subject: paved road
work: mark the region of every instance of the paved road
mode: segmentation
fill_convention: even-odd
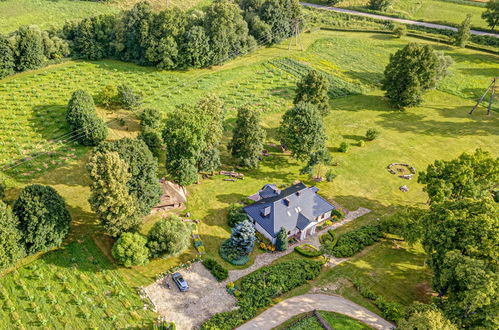
[[[393,21],[399,23],[415,25],[423,26],[431,28],[452,30],[453,32],[458,30],[454,27],[438,24],[424,22],[404,19],[386,16],[368,13],[346,9],[326,6],[308,3],[304,2],[300,2],[301,5],[326,10],[344,13],[350,14],[352,15],[368,17],[377,19]],[[477,35],[485,35],[494,37],[499,38],[499,34],[491,33],[482,31],[472,30],[471,29],[471,33]]]
[[[274,328],[294,316],[308,311],[319,310],[330,311],[346,315],[363,322],[376,329],[388,330],[394,327],[394,325],[363,307],[354,303],[351,301],[339,296],[333,296],[321,294],[306,294],[285,300],[268,309],[258,316],[238,328],[238,330],[265,330]]]

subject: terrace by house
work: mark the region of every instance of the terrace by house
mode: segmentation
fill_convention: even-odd
[[[275,184],[267,184],[257,193],[249,197],[254,203],[244,208],[244,210],[255,226],[256,230],[265,236],[275,244],[278,232],[284,227],[289,236],[295,236],[301,240],[315,233],[317,224],[331,217],[331,211],[336,208],[317,193],[319,189],[314,186],[308,187],[302,183],[297,183],[283,190],[278,189]]]

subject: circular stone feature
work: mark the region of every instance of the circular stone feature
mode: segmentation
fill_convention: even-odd
[[[409,180],[411,180],[414,175],[415,173],[416,175],[416,169],[412,166],[408,164],[400,163],[393,163],[389,165],[386,168],[389,173],[396,175],[401,178]]]

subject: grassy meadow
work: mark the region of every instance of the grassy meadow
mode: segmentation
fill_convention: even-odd
[[[372,328],[356,320],[342,314],[325,311],[319,311],[319,313],[322,317],[333,329],[342,330],[367,330]],[[317,317],[309,313],[304,313],[295,316],[286,322],[273,329],[275,330],[319,330],[323,329]]]
[[[395,0],[393,5],[386,13],[389,15],[394,15],[409,19],[431,22],[458,24],[465,19],[467,14],[472,14],[472,26],[487,29],[487,23],[481,18],[481,14],[485,11],[484,7],[478,6],[469,1],[469,4],[442,0]],[[343,8],[347,8],[355,10],[364,10],[368,7],[369,0],[344,0],[335,6]],[[322,0],[313,0],[308,2],[316,3],[325,5],[329,2]]]
[[[62,27],[65,21],[84,18],[104,14],[110,14],[119,12],[120,10],[129,8],[141,0],[112,0],[105,2],[99,2],[80,0],[4,0],[0,2],[0,33],[6,33],[11,32],[23,25],[38,25],[45,29],[52,27]],[[183,9],[187,9],[209,3],[212,0],[169,0],[169,5]],[[151,0],[153,7],[158,10],[166,8],[167,1],[163,0]]]
[[[177,258],[153,260],[149,265],[127,269],[117,268],[108,257],[112,242],[100,234],[101,230],[87,201],[90,192],[84,166],[90,150],[67,141],[68,126],[65,122],[65,107],[73,91],[81,87],[94,95],[107,83],[126,82],[144,92],[145,106],[160,109],[166,117],[175,106],[186,103],[193,104],[207,94],[216,94],[225,101],[227,111],[225,144],[229,139],[237,107],[247,103],[261,110],[270,156],[264,158],[259,169],[244,171],[245,179],[234,182],[223,181],[222,177],[214,176],[189,187],[188,210],[193,218],[202,220],[199,230],[209,255],[233,269],[218,257],[219,244],[231,235],[225,217],[228,204],[243,200],[267,183],[290,184],[297,179],[313,185],[310,179],[297,173],[303,165],[276,149],[276,131],[283,112],[291,107],[296,81],[312,67],[325,72],[331,81],[331,112],[325,119],[329,149],[336,164],[332,169],[337,176],[334,181],[317,183],[323,196],[332,199],[351,210],[366,206],[373,212],[340,229],[340,232],[376,220],[401,205],[425,204],[426,198],[421,186],[414,181],[406,181],[388,173],[384,167],[393,162],[407,162],[420,171],[436,159],[448,159],[480,147],[497,154],[499,125],[498,112],[485,117],[485,108],[479,108],[472,117],[467,114],[494,76],[499,76],[499,57],[465,49],[461,49],[430,43],[437,49],[452,57],[455,63],[438,88],[428,93],[421,107],[401,111],[391,108],[379,88],[388,56],[409,42],[427,42],[410,38],[397,39],[381,34],[319,31],[303,34],[304,52],[295,47],[288,51],[287,43],[262,49],[214,68],[188,71],[163,71],[115,61],[69,61],[0,80],[0,166],[9,186],[8,199],[13,200],[21,186],[35,182],[51,185],[67,200],[74,222],[69,241],[76,241],[62,250],[49,253],[28,265],[0,278],[0,286],[5,289],[14,308],[0,311],[1,319],[16,323],[14,312],[24,322],[52,322],[48,313],[45,321],[37,319],[41,307],[31,312],[28,301],[23,300],[23,286],[10,285],[20,277],[22,284],[31,281],[37,269],[43,269],[47,279],[59,272],[71,272],[68,284],[74,293],[92,291],[92,287],[78,288],[88,282],[75,281],[82,272],[112,312],[124,297],[133,307],[138,305],[133,287],[151,283],[156,275],[195,256],[194,248]],[[424,300],[426,295],[419,293],[421,287],[427,286],[429,278],[421,248],[404,246],[397,250],[388,242],[382,242],[323,274],[311,284],[292,291],[290,295],[302,293],[314,286],[323,286],[343,278],[360,278],[388,299],[407,304],[415,299]],[[65,316],[69,326],[78,328],[80,314],[96,326],[121,325],[120,320],[105,319],[106,307],[85,312],[98,299],[82,293],[80,305],[69,304]],[[98,109],[111,128],[110,139],[136,135],[139,131],[135,114],[121,110],[109,111]],[[128,289],[116,298],[105,290],[107,273]],[[132,308],[138,317],[126,307],[119,310],[138,325],[149,314]],[[367,129],[372,127],[381,131],[380,138],[359,146]],[[351,286],[345,285],[340,294],[368,306]],[[235,168],[224,147],[222,152],[224,169]],[[71,258],[89,259],[85,247],[97,261],[92,260],[81,266]],[[336,149],[343,140],[352,145],[347,153],[341,153]],[[54,282],[49,289],[64,291],[62,285]],[[399,187],[406,183],[411,190],[407,193],[400,192]],[[66,264],[49,260],[67,258]],[[151,226],[152,218],[144,226],[143,233]],[[76,299],[70,295],[58,299]],[[96,244],[105,255],[99,255]],[[162,166],[159,175],[166,175]]]

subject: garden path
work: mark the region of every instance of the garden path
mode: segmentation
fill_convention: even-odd
[[[274,261],[294,251],[295,246],[303,244],[310,244],[317,247],[320,245],[319,238],[319,232],[314,235],[309,237],[290,246],[286,251],[271,253],[264,253],[257,256],[256,257],[253,264],[249,267],[244,269],[229,271],[229,278],[223,283],[233,282],[246,275],[262,267],[270,264]],[[327,229],[335,229],[353,220],[370,212],[370,210],[366,208],[361,207],[356,210],[346,214],[343,220],[334,223]],[[331,258],[328,262],[328,266],[335,266],[347,259]]]
[[[301,5],[308,7],[312,7],[325,10],[344,13],[352,15],[361,16],[377,19],[383,20],[387,20],[405,24],[422,26],[431,28],[440,29],[444,29],[448,30],[457,31],[457,28],[445,25],[405,19],[363,12],[347,9],[327,6],[309,3],[304,2],[300,2]],[[474,30],[470,30],[471,34],[478,35],[484,35],[499,38],[499,34],[489,32]]]
[[[363,307],[351,301],[339,296],[320,294],[304,294],[304,295],[293,297],[285,300],[268,309],[253,319],[236,329],[241,330],[254,330],[252,329],[264,330],[271,329],[281,324],[296,315],[315,310],[319,310],[330,311],[343,314],[365,323],[375,329],[393,329],[394,325]]]

